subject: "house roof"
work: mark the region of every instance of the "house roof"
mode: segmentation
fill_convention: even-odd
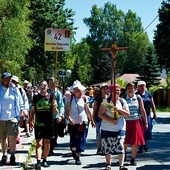
[[[126,82],[135,82],[137,78],[138,76],[139,78],[139,74],[124,74],[122,75],[116,78],[118,78],[124,80]],[[103,82],[90,85],[90,86],[95,87],[93,86],[100,87],[101,84],[103,83],[107,83],[109,86],[111,83],[111,81],[109,80],[104,82]],[[161,77],[159,78],[161,79],[160,82],[162,85],[166,85],[167,83],[166,84],[166,79]]]
[[[118,78],[123,80],[127,82],[135,82],[137,78],[138,76],[139,78],[139,74],[124,74],[119,77]],[[161,81],[160,79],[160,83],[166,85],[166,79],[161,77],[160,76]]]

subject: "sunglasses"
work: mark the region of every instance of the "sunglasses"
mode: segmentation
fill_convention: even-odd
[[[40,87],[43,88],[47,86],[46,84],[41,84]]]

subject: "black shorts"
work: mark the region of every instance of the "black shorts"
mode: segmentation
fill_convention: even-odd
[[[46,127],[39,126],[35,126],[34,130],[35,134],[35,139],[43,139],[41,138],[46,139],[51,139],[54,135],[54,131],[53,126],[47,126],[49,127],[45,126]]]

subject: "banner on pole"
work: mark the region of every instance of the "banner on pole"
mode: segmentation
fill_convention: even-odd
[[[50,28],[46,28],[45,31],[45,41],[44,45],[45,51],[69,51],[70,49],[70,30],[62,29],[56,29]]]

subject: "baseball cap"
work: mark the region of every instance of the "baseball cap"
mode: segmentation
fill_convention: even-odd
[[[13,77],[12,76],[9,72],[5,72],[1,75],[1,79],[9,77]]]
[[[144,81],[138,81],[137,86],[144,85],[146,85],[146,82]]]

